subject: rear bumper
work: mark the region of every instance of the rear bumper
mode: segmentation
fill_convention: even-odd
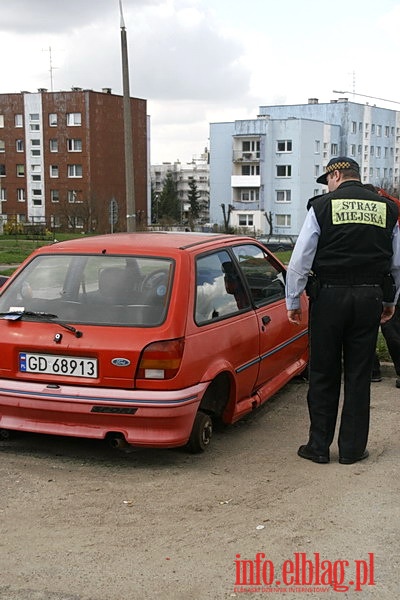
[[[207,385],[199,384],[186,389],[166,392],[110,389],[106,388],[85,388],[70,386],[51,387],[44,384],[0,379],[0,428],[21,431],[70,436],[103,439],[110,433],[121,433],[128,443],[136,446],[159,447],[172,447],[184,445],[188,440],[198,407]]]

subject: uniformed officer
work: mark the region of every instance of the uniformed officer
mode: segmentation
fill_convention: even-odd
[[[316,276],[310,310],[310,351],[308,404],[310,420],[309,441],[298,449],[298,456],[319,463],[328,463],[330,459],[330,446],[333,440],[338,413],[342,368],[344,376],[344,396],[338,439],[340,464],[351,464],[368,457],[367,444],[369,428],[370,396],[370,379],[379,325],[392,317],[394,311],[393,294],[384,296],[384,287],[392,288],[389,273],[393,275],[396,286],[400,287],[400,235],[397,221],[398,211],[394,202],[366,189],[360,181],[359,165],[351,158],[339,157],[330,160],[323,175],[316,181],[328,186],[329,193],[310,199],[309,209],[287,269],[286,298],[289,322],[296,325],[301,322],[300,296],[305,288],[311,270]]]

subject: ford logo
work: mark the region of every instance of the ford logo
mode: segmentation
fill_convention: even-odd
[[[115,358],[111,360],[111,361],[113,365],[121,367],[125,367],[130,365],[130,360],[123,358]]]

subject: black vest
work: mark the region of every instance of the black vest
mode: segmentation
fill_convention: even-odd
[[[395,203],[365,188],[361,182],[354,180],[344,181],[334,192],[313,198],[310,203],[314,210],[321,232],[312,269],[322,281],[331,282],[336,278],[347,279],[352,283],[380,283],[383,275],[390,271],[392,252],[392,233],[398,217],[398,209]]]

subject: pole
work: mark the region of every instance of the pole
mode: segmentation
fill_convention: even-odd
[[[134,177],[133,154],[132,125],[131,105],[130,101],[129,76],[127,42],[127,35],[123,16],[121,0],[119,0],[120,10],[121,45],[122,65],[123,91],[124,136],[125,162],[126,198],[126,210],[127,232],[136,232],[136,211],[135,200]]]

